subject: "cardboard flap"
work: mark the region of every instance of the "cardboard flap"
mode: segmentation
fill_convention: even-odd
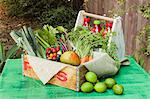
[[[37,57],[32,56],[28,55],[27,54],[28,60],[29,62],[34,71],[39,78],[42,82],[44,84],[45,84],[56,74],[62,69],[66,67],[67,65],[68,67],[68,65],[58,62],[48,60]]]

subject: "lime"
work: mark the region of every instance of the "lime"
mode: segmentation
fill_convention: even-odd
[[[112,87],[114,88],[112,88],[115,94],[119,95],[123,94],[124,89],[122,85],[117,84]]]
[[[112,88],[116,83],[116,81],[112,78],[107,78],[105,81],[105,83],[107,87],[108,88]]]
[[[106,91],[107,89],[107,88],[106,84],[102,82],[97,82],[99,83],[96,83],[94,87],[95,91],[102,93]]]
[[[84,92],[91,92],[92,91],[94,87],[92,83],[88,82],[86,82],[82,84],[81,87],[81,91]]]
[[[87,72],[85,76],[86,80],[92,83],[96,83],[97,81],[97,75],[93,72]]]

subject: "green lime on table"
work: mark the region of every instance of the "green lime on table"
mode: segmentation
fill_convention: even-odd
[[[92,92],[94,87],[92,83],[88,82],[86,82],[82,84],[81,87],[81,91],[84,92],[89,93],[87,92]]]
[[[112,78],[107,78],[105,81],[105,83],[107,87],[108,88],[112,88],[116,83],[116,81]]]
[[[93,72],[87,72],[85,75],[86,80],[92,83],[96,83],[97,81],[97,75]]]
[[[115,94],[119,95],[123,94],[124,89],[122,85],[117,84],[112,87],[114,88],[112,88]]]
[[[105,92],[107,89],[107,88],[106,84],[102,82],[99,82],[95,84],[94,88],[96,92],[100,92],[101,93]]]

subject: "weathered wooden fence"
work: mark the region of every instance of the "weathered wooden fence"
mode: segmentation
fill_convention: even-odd
[[[138,48],[139,45],[136,44],[136,42],[135,38],[138,32],[148,21],[144,19],[138,11],[138,10],[135,5],[139,5],[146,1],[150,1],[148,0],[126,0],[125,5],[123,7],[124,10],[128,10],[127,11],[122,17],[123,21],[123,26],[125,39],[126,47],[126,54],[129,55],[133,54],[136,48]],[[97,14],[102,15],[106,14],[107,17],[109,11],[110,11],[114,8],[118,6],[116,0],[84,0],[88,2],[86,4],[87,9],[85,9],[89,12]]]

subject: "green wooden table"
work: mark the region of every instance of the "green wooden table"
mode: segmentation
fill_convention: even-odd
[[[71,99],[76,99],[74,98],[81,99],[100,99],[98,98],[105,99],[146,99],[150,98],[150,78],[148,74],[136,63],[134,59],[130,57],[129,59],[130,59],[131,64],[130,66],[122,67],[118,74],[119,75],[114,76],[118,83],[123,85],[125,90],[123,95],[114,95],[112,91],[113,90],[107,90],[107,92],[103,93],[99,93],[95,92],[89,93],[76,92],[68,89],[52,85],[45,85],[45,86],[39,81],[26,77],[22,76],[22,70],[21,59],[13,59],[7,60],[5,67],[0,78],[0,99],[48,99],[55,98],[62,99],[60,98]]]

